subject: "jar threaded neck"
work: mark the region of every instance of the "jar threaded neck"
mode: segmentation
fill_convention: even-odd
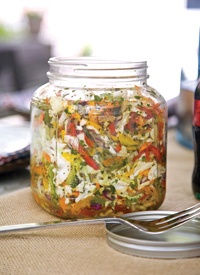
[[[145,82],[148,77],[147,70],[147,61],[137,62],[124,61],[112,60],[104,60],[87,57],[70,58],[58,57],[54,57],[49,59],[49,64],[50,66],[49,71],[47,74],[50,81],[59,80],[69,80],[69,79],[78,81],[78,79],[87,79],[88,83],[95,79],[96,83],[102,84],[103,83],[129,82],[136,81],[141,81]]]

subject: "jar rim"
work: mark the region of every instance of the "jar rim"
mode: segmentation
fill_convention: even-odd
[[[51,65],[73,66],[78,70],[80,69],[83,70],[91,70],[89,69],[96,70],[110,70],[129,69],[143,69],[147,68],[147,61],[132,61],[109,59],[103,59],[92,57],[76,57],[72,58],[66,57],[51,57],[48,62]]]
[[[128,61],[109,59],[102,59],[94,57],[76,57],[72,58],[66,57],[51,57],[48,62],[50,66],[49,71],[46,75],[51,79],[58,79],[62,80],[71,78],[72,79],[94,79],[98,80],[115,81],[115,82],[122,81],[133,81],[140,80],[145,81],[149,77],[147,73],[147,61]]]

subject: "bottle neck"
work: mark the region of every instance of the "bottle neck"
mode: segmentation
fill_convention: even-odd
[[[84,88],[108,88],[112,87],[115,88],[128,87],[132,87],[133,83],[139,86],[146,83],[147,78],[149,77],[147,74],[147,62],[128,62],[118,61],[102,60],[91,58],[87,58],[81,57],[73,59],[65,58],[61,58],[51,58],[49,61],[50,68],[47,74],[49,78],[50,83],[56,86],[66,87],[66,85],[69,87]]]
[[[196,126],[200,127],[200,100],[196,99],[194,101],[194,108],[193,121],[193,125]]]
[[[200,81],[197,86],[195,91],[194,102],[194,106],[193,121],[193,125],[196,126],[200,127]]]

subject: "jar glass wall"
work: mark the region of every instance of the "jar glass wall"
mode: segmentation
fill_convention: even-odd
[[[164,199],[166,190],[166,121],[167,117],[166,102],[160,94],[146,83],[147,75],[147,62],[122,62],[79,58],[75,59],[59,58],[53,58],[49,60],[50,68],[48,73],[49,83],[39,88],[33,96],[31,106],[32,139],[31,144],[31,184],[34,197],[38,204],[54,215],[66,218],[83,218],[103,216],[119,216],[125,213],[159,208]]]

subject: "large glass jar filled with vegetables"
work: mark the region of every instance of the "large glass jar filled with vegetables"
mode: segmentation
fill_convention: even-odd
[[[89,218],[109,216],[118,216],[131,212],[158,209],[164,200],[166,189],[166,128],[167,112],[165,100],[155,89],[147,85],[147,62],[127,62],[103,60],[98,60],[91,58],[51,58],[49,62],[48,83],[38,89],[33,95],[31,105],[31,126],[32,130],[31,153],[31,185],[34,197],[37,203],[47,211],[59,217],[68,218]]]

